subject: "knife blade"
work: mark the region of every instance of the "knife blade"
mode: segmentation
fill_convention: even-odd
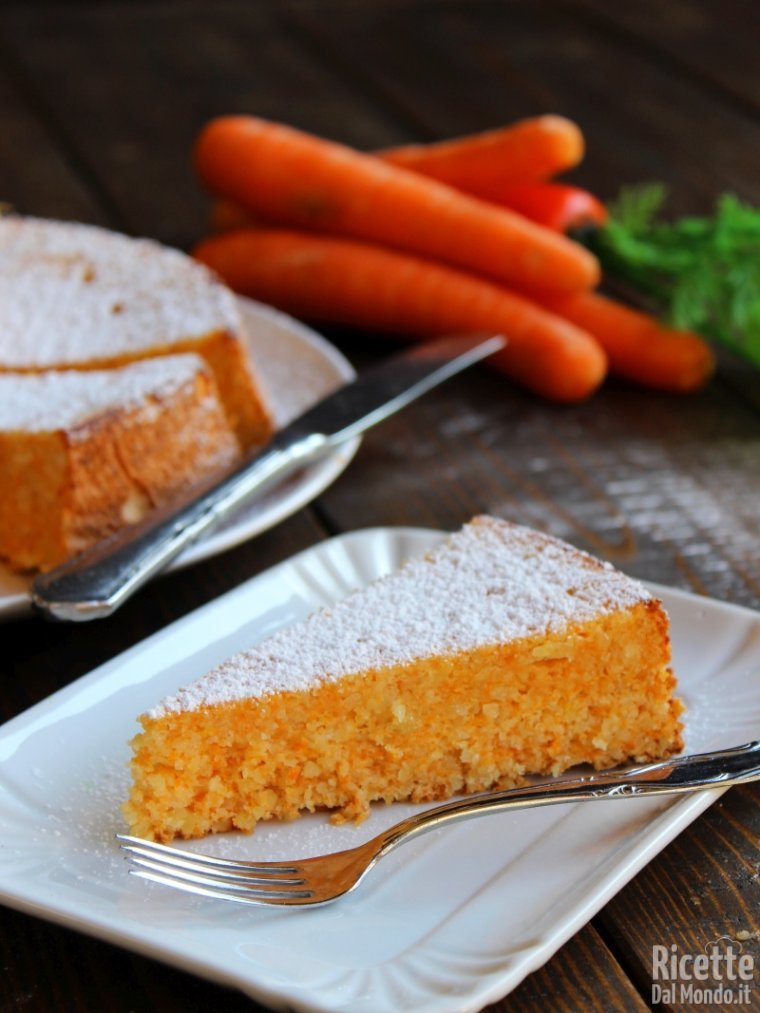
[[[325,398],[277,433],[263,451],[254,453],[211,486],[195,490],[193,498],[152,511],[143,521],[122,529],[53,570],[34,579],[31,593],[33,606],[47,617],[72,621],[84,621],[109,616],[151,577],[163,569],[185,548],[279,480],[313,462],[392,415],[440,383],[504,347],[506,339],[500,335],[465,335],[424,342],[371,368]]]

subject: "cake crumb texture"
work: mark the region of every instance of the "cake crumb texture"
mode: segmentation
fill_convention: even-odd
[[[0,481],[12,494],[0,496],[0,555],[17,569],[49,569],[121,527],[141,520],[147,511],[189,491],[193,485],[221,473],[238,459],[240,449],[220,403],[213,374],[198,356],[184,355],[144,361],[102,372],[59,371],[40,374],[0,374]]]

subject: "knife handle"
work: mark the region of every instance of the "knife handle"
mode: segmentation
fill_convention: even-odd
[[[263,489],[320,456],[328,447],[330,440],[319,434],[284,438],[279,433],[265,451],[242,465],[191,502],[180,508],[174,503],[151,513],[144,521],[121,530],[53,570],[36,578],[32,586],[32,603],[41,613],[56,619],[84,621],[108,616],[143,583],[166,566],[188,546],[202,535],[210,532],[236,510],[260,494]]]

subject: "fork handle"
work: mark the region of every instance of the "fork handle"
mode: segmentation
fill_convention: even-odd
[[[456,800],[407,818],[376,838],[378,858],[412,837],[451,823],[497,812],[571,802],[677,794],[712,788],[725,788],[738,784],[760,779],[760,740],[741,746],[715,752],[683,756],[621,771],[617,770],[584,776],[563,778],[550,782],[491,792]]]

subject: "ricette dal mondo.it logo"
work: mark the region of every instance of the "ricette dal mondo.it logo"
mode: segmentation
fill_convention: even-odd
[[[746,952],[740,940],[726,936],[722,936],[706,944],[704,952],[693,954],[680,952],[677,945],[653,945],[652,950],[652,1004],[683,1005],[692,1008],[703,1005],[732,1006],[748,1006],[753,1003],[753,990],[755,959],[752,953]]]

